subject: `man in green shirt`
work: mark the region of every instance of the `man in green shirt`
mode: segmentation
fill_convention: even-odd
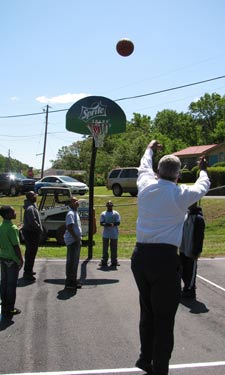
[[[16,214],[14,208],[10,206],[2,206],[0,209],[0,214],[4,220],[0,225],[0,249],[1,271],[1,289],[0,287],[2,305],[1,310],[2,314],[9,314],[13,315],[18,314],[21,312],[19,309],[15,308],[16,294],[16,290],[19,272],[23,264],[23,260],[20,248],[19,236],[19,232],[17,226],[13,224],[11,220],[16,218]]]

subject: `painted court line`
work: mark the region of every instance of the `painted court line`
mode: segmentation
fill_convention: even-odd
[[[213,286],[214,286],[219,289],[225,292],[225,288],[222,287],[217,284],[216,284],[205,278],[199,275],[197,275],[197,277],[208,283]]]
[[[141,370],[135,367],[133,368],[124,368],[108,369],[90,370],[70,371],[48,372],[23,373],[5,374],[1,374],[4,375],[80,375],[97,374],[101,374],[120,373],[124,373],[139,372],[143,370]],[[225,361],[218,361],[216,362],[194,363],[185,364],[171,365],[168,367],[171,369],[180,369],[191,368],[210,367],[225,366]]]

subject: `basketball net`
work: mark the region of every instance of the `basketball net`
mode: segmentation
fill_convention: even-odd
[[[110,123],[106,122],[97,121],[87,125],[87,126],[91,133],[94,139],[96,148],[103,147],[105,136],[108,134],[109,124]]]

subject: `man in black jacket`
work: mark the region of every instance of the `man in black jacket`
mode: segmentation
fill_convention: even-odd
[[[33,270],[35,259],[37,253],[40,236],[43,230],[39,213],[36,205],[37,195],[32,191],[26,192],[26,198],[27,198],[24,202],[24,213],[23,230],[23,234],[25,241],[25,259],[24,272],[23,277],[27,280],[34,281],[37,279],[34,277],[35,273]]]
[[[197,202],[189,207],[188,212],[186,216],[183,229],[183,233],[182,242],[180,248],[180,257],[182,268],[182,278],[184,285],[182,292],[182,297],[186,298],[187,297],[192,298],[196,298],[196,285],[197,265],[197,261],[202,251],[204,237],[205,223],[201,207],[197,206]]]

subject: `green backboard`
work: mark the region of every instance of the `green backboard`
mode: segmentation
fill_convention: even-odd
[[[81,134],[89,135],[94,133],[95,131],[99,133],[99,131],[105,134],[112,134],[124,132],[126,131],[126,117],[123,111],[117,103],[107,98],[100,96],[88,96],[78,101],[70,107],[66,115],[66,129],[69,131]]]

